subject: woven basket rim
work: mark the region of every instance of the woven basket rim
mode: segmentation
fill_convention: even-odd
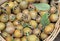
[[[44,40],[42,41],[53,41],[57,36],[60,31],[60,13],[59,15],[60,12],[58,12],[59,16],[59,18],[55,25],[55,28],[51,35],[49,36]],[[59,5],[58,11],[60,11],[60,6],[60,1],[54,2],[54,0],[52,0],[52,2],[57,3],[59,4],[58,7]],[[5,41],[6,41],[1,35],[0,36],[0,40]],[[1,6],[1,2],[0,4]],[[5,1],[6,1],[7,0],[5,0]],[[2,3],[3,3],[3,2],[2,1]]]
[[[54,0],[51,0],[53,1],[51,2],[58,3],[58,10],[59,18],[55,25],[55,29],[54,30],[50,36],[43,41],[52,41],[56,38],[60,31],[60,1],[54,2]]]

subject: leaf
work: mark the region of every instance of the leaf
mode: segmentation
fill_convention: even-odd
[[[24,22],[23,27],[27,27],[27,24],[25,23]]]
[[[47,26],[50,22],[48,17],[49,17],[48,13],[45,13],[42,17],[40,22],[43,26],[43,27]]]
[[[11,40],[14,41],[14,39]]]
[[[24,23],[23,26],[24,27],[31,27],[28,23]]]
[[[29,32],[28,33],[27,31],[26,36],[29,36]]]
[[[12,16],[11,20],[13,20],[11,21],[15,20],[15,16]]]
[[[50,10],[50,5],[46,3],[34,3],[36,4],[32,4],[37,8],[35,9],[42,10],[44,11],[45,10]]]

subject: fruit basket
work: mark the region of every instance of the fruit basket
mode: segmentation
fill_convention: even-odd
[[[0,41],[54,41],[54,40],[57,36],[60,31],[60,0],[4,0],[0,1]]]

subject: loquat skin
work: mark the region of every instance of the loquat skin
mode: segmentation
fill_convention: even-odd
[[[8,15],[6,14],[2,14],[0,17],[0,21],[3,22],[7,22],[8,20]]]
[[[15,8],[16,6],[19,7],[17,1],[14,1],[15,6],[14,4]]]
[[[9,6],[6,6],[6,14],[11,14],[11,10]]]
[[[22,14],[23,12],[23,21],[28,22],[31,20],[31,15],[30,17],[29,11],[30,10],[27,9],[23,10]]]
[[[13,24],[16,26],[20,24],[20,21],[19,20],[15,20],[14,22],[13,20]]]
[[[24,9],[26,10],[23,10],[23,14],[29,14],[29,10],[28,9]]]
[[[9,21],[14,21],[16,19],[16,15],[12,14],[9,14]]]
[[[36,19],[36,22],[39,23],[41,19],[40,15],[38,15]]]
[[[22,34],[20,30],[15,30],[14,35],[14,37],[18,38],[23,36],[22,35]]]
[[[28,37],[28,41],[39,41],[39,38],[35,35],[29,35]]]
[[[50,10],[51,15],[52,14],[56,12],[56,7],[54,6],[52,6]]]
[[[41,32],[40,29],[37,28],[33,30],[33,34],[37,35],[38,36],[39,36]]]
[[[17,20],[20,20],[21,22],[23,14],[24,13],[18,13],[16,16]]]
[[[36,19],[37,15],[37,12],[35,11],[30,11],[30,15],[32,19]]]
[[[12,22],[8,21],[6,24],[6,27],[13,26],[14,26]]]
[[[28,40],[26,36],[23,36],[21,39],[21,41],[27,41]]]
[[[14,7],[14,2],[10,1],[8,4],[11,9]]]
[[[19,2],[21,3],[19,4],[21,9],[26,9],[28,5],[29,4],[25,1],[21,1],[23,2]]]
[[[25,22],[29,22],[31,20],[31,16],[28,14],[23,14],[23,21]]]
[[[26,27],[23,29],[24,36],[25,35],[29,34],[29,36],[32,32],[32,30],[30,28]]]
[[[55,27],[53,23],[50,23],[49,25],[45,27],[44,32],[47,34],[51,34],[51,33],[54,29]]]
[[[21,41],[21,39],[19,38],[14,38],[14,41]]]
[[[35,0],[25,0],[26,2],[31,3],[35,2]]]
[[[15,6],[13,9],[13,13],[15,14],[19,14],[21,11],[19,7],[20,6]]]
[[[12,39],[12,37],[11,36],[7,36],[5,39],[7,40],[5,41],[11,41]]]
[[[15,30],[15,28],[12,22],[7,22],[6,25],[5,31],[10,34],[14,34],[13,33]]]
[[[38,27],[41,31],[43,28],[42,24],[39,24]]]
[[[23,1],[24,0],[14,0],[17,1],[19,3]]]
[[[49,19],[50,19],[51,22],[56,22],[58,19],[58,15],[56,14],[51,14]]]
[[[42,32],[40,38],[41,36],[42,41],[43,40],[45,39],[49,36],[43,32]]]
[[[5,29],[5,24],[2,22],[0,22],[0,31]]]
[[[23,30],[23,26],[22,25],[18,25],[17,24],[16,29],[21,30]]]
[[[35,20],[31,20],[29,23],[32,27],[32,29],[35,29],[37,26],[37,22]]]
[[[15,32],[15,27],[10,25],[11,26],[7,26],[5,30],[7,33],[12,34],[13,34],[14,30]]]
[[[1,13],[1,7],[0,9],[0,15]]]
[[[29,4],[28,6],[28,10],[31,10],[29,11],[34,10],[37,12],[35,9],[36,9],[34,5],[33,4]]]

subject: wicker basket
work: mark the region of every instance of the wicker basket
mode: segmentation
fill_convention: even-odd
[[[56,6],[56,4],[58,4],[57,7],[58,9],[57,8],[58,12],[59,18],[55,25],[55,28],[49,37],[44,40],[45,41],[54,41],[54,40],[57,36],[60,31],[60,0],[55,1],[57,0],[52,0],[51,2],[51,6],[55,6],[54,5]],[[7,41],[5,40],[4,39],[0,34],[0,41]],[[0,0],[0,5],[6,1],[7,0],[2,0],[1,2]],[[48,1],[43,1],[46,2]],[[2,3],[2,1],[3,1],[3,2]],[[1,32],[0,31],[0,33],[1,33]]]

